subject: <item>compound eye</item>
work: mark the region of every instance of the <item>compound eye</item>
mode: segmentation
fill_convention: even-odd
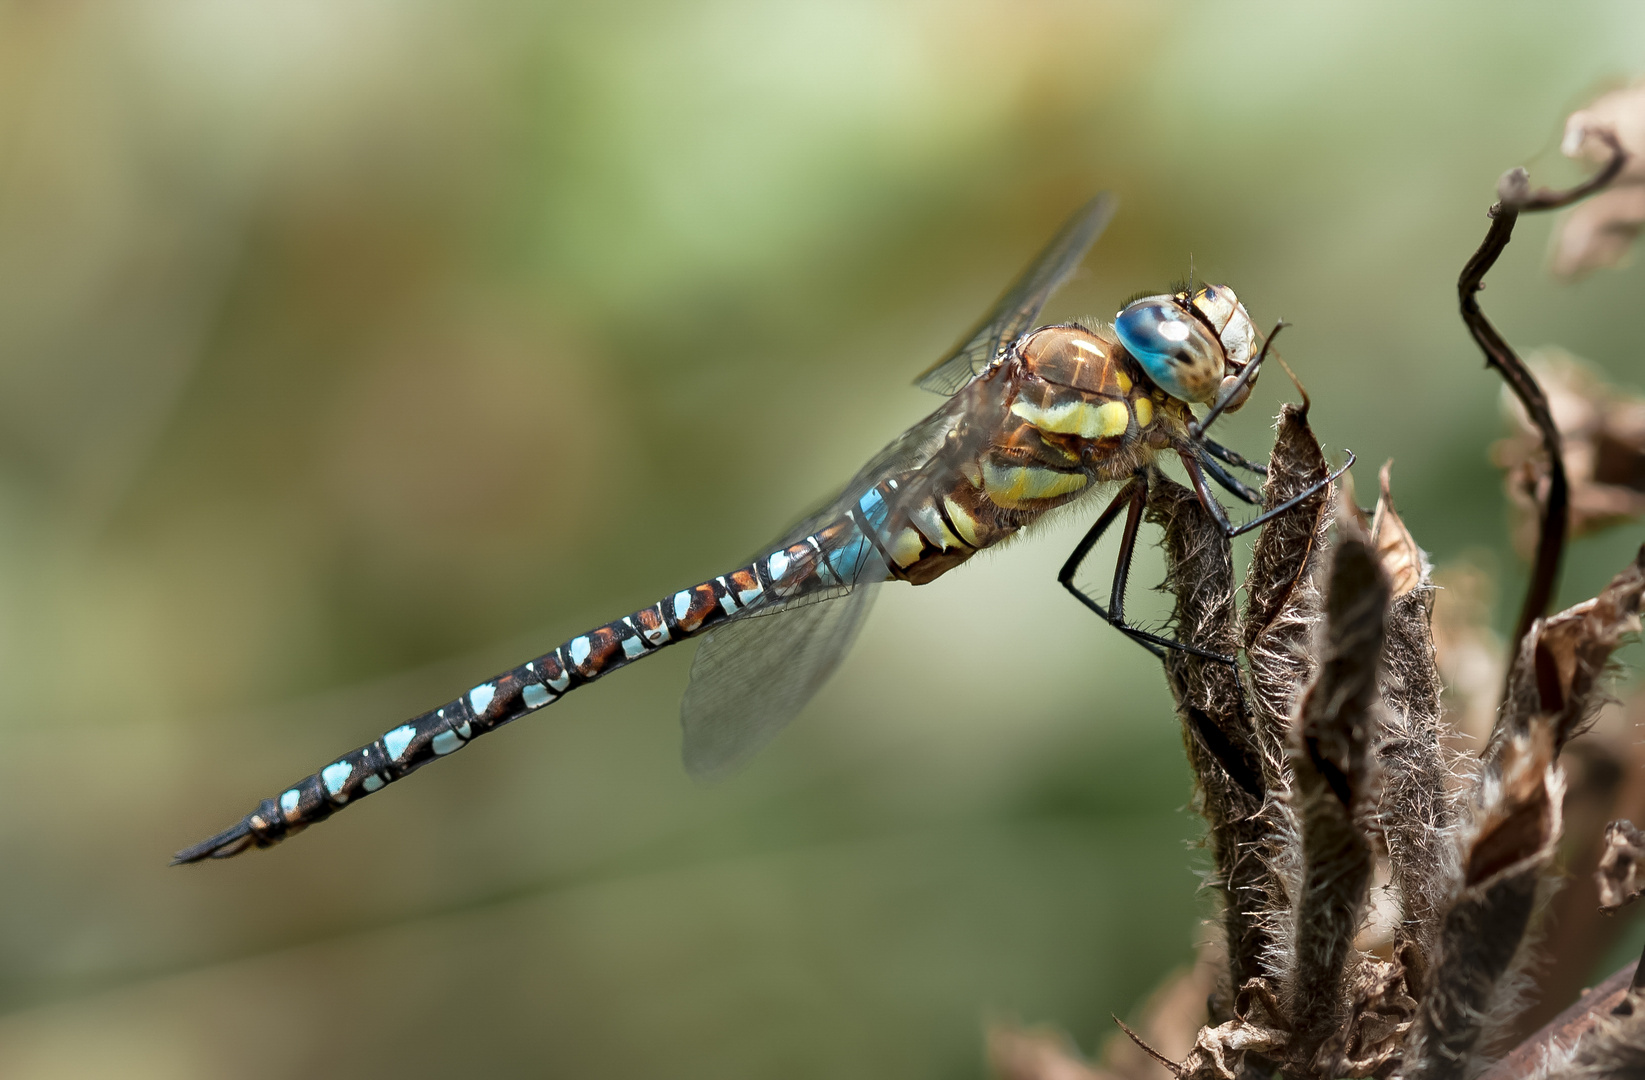
[[[1232,290],[1225,286],[1215,285],[1206,285],[1195,293],[1192,300],[1193,305],[1219,334],[1227,328],[1229,321],[1240,308],[1240,304]]]
[[[1114,324],[1116,335],[1157,386],[1180,400],[1191,402],[1209,402],[1214,398],[1223,374],[1222,347],[1193,316],[1166,297],[1153,297],[1134,302],[1119,313]]]

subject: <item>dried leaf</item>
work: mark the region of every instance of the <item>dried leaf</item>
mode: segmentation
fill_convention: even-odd
[[[1278,758],[1300,689],[1312,678],[1311,623],[1322,606],[1317,579],[1332,502],[1331,491],[1325,489],[1265,525],[1255,544],[1245,582],[1247,597],[1242,641],[1249,658],[1253,703],[1266,752]],[[1324,456],[1308,424],[1306,407],[1288,404],[1281,410],[1265,486],[1265,509],[1274,508],[1329,476]]]
[[[1287,985],[1287,1016],[1296,1041],[1292,1053],[1310,1061],[1327,1038],[1340,1028],[1349,1004],[1343,981],[1355,934],[1364,912],[1372,866],[1371,847],[1364,828],[1371,798],[1370,751],[1389,586],[1368,541],[1350,521],[1341,522],[1329,579],[1322,657],[1317,677],[1304,695],[1291,746],[1295,806],[1302,838],[1302,887],[1295,904],[1293,966]]]
[[[1224,929],[1233,987],[1262,973],[1262,957],[1273,947],[1263,917],[1278,889],[1263,853],[1273,834],[1259,815],[1267,801],[1268,785],[1259,738],[1244,703],[1237,672],[1228,665],[1173,649],[1166,657],[1166,673],[1183,723],[1186,749],[1199,786],[1198,806],[1207,823],[1214,866],[1213,885],[1222,893]],[[1230,545],[1191,491],[1161,476],[1153,481],[1147,519],[1162,526],[1167,570],[1165,586],[1177,598],[1171,624],[1178,640],[1218,653],[1233,654],[1237,644]]]
[[[1422,977],[1420,956],[1409,946],[1398,948],[1389,960],[1366,957],[1354,971],[1349,1014],[1343,1030],[1325,1044],[1310,1065],[1321,1076],[1376,1076],[1400,1057],[1406,1036],[1416,1019]]]
[[[1432,616],[1434,595],[1428,559],[1393,507],[1389,464],[1380,473],[1380,492],[1372,535],[1379,563],[1390,580],[1393,597],[1388,610],[1381,688],[1384,709],[1375,753],[1382,779],[1377,824],[1388,848],[1391,876],[1400,898],[1402,918],[1395,932],[1396,940],[1413,944],[1427,959],[1455,873],[1454,848],[1446,834],[1457,818],[1441,736],[1441,683],[1433,641]]]
[[[1611,186],[1570,211],[1558,225],[1553,245],[1552,270],[1561,277],[1573,277],[1593,269],[1618,265],[1645,223],[1645,81],[1602,96],[1591,105],[1568,118],[1561,147],[1566,156],[1600,163],[1610,160],[1610,148],[1594,133],[1603,130],[1613,133],[1630,158]]]
[[[1548,618],[1537,621],[1523,643],[1510,676],[1508,692],[1486,753],[1487,764],[1493,764],[1504,742],[1525,732],[1536,716],[1552,716],[1556,751],[1590,722],[1601,704],[1600,681],[1610,656],[1625,636],[1638,632],[1640,604],[1645,591],[1645,547],[1641,548],[1634,560],[1615,577],[1599,595]]]
[[[1645,891],[1645,835],[1626,819],[1612,822],[1606,827],[1603,850],[1596,875],[1602,910],[1611,913],[1637,900]]]
[[[1391,460],[1379,472],[1380,493],[1370,532],[1377,559],[1389,581],[1392,599],[1402,597],[1426,583],[1430,569],[1426,553],[1422,551],[1393,507],[1390,488]]]
[[[1279,1029],[1261,1027],[1239,1020],[1231,1020],[1215,1027],[1204,1028],[1200,1033],[1194,1050],[1183,1064],[1179,1075],[1185,1080],[1241,1080],[1245,1072],[1245,1054],[1250,1053],[1271,1055],[1287,1046],[1287,1035]]]
[[[1182,1080],[1242,1080],[1247,1071],[1246,1056],[1251,1053],[1272,1059],[1282,1058],[1291,1043],[1290,1033],[1285,1028],[1277,1001],[1265,981],[1259,978],[1251,980],[1242,986],[1234,1006],[1234,1018],[1219,1025],[1202,1029],[1191,1052],[1177,1070]]]
[[[1545,716],[1503,745],[1499,770],[1482,776],[1471,838],[1463,853],[1461,887],[1442,924],[1433,972],[1406,1060],[1406,1080],[1458,1080],[1469,1073],[1473,1056],[1516,1003],[1517,973],[1524,960],[1526,933],[1544,874],[1551,865],[1560,833],[1564,778],[1556,762],[1555,721]]]
[[[1572,279],[1595,269],[1623,266],[1645,222],[1645,186],[1619,183],[1611,189],[1601,192],[1567,212],[1563,217],[1553,238],[1550,268],[1557,277]]]

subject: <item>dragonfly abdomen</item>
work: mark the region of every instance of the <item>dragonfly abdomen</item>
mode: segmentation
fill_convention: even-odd
[[[813,534],[738,569],[677,592],[654,604],[572,638],[551,652],[475,686],[459,698],[393,728],[374,741],[340,757],[261,804],[234,827],[175,855],[174,864],[229,857],[252,847],[269,847],[471,742],[480,736],[546,707],[574,689],[678,641],[686,640],[734,617],[749,614],[772,602],[841,587],[860,573],[868,544],[852,519],[842,518]]]

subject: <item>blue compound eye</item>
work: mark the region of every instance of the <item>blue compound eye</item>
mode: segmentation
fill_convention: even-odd
[[[1186,402],[1211,402],[1223,378],[1224,363],[1221,346],[1197,320],[1166,296],[1135,301],[1116,316],[1114,328],[1123,345],[1139,363],[1153,382],[1168,394]]]

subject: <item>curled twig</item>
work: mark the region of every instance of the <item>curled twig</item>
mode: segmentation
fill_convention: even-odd
[[[1593,132],[1612,149],[1612,158],[1593,178],[1569,190],[1531,189],[1525,169],[1514,169],[1504,175],[1498,186],[1499,200],[1489,211],[1491,222],[1485,239],[1465,266],[1457,282],[1461,316],[1485,356],[1488,366],[1497,368],[1541,434],[1549,465],[1549,484],[1539,534],[1533,573],[1512,640],[1519,642],[1529,632],[1532,622],[1549,608],[1556,588],[1566,535],[1569,493],[1559,433],[1549,408],[1547,398],[1531,372],[1485,316],[1476,296],[1484,286],[1484,279],[1510,241],[1519,213],[1553,209],[1569,205],[1606,186],[1620,172],[1628,157],[1615,136],[1607,132]]]

